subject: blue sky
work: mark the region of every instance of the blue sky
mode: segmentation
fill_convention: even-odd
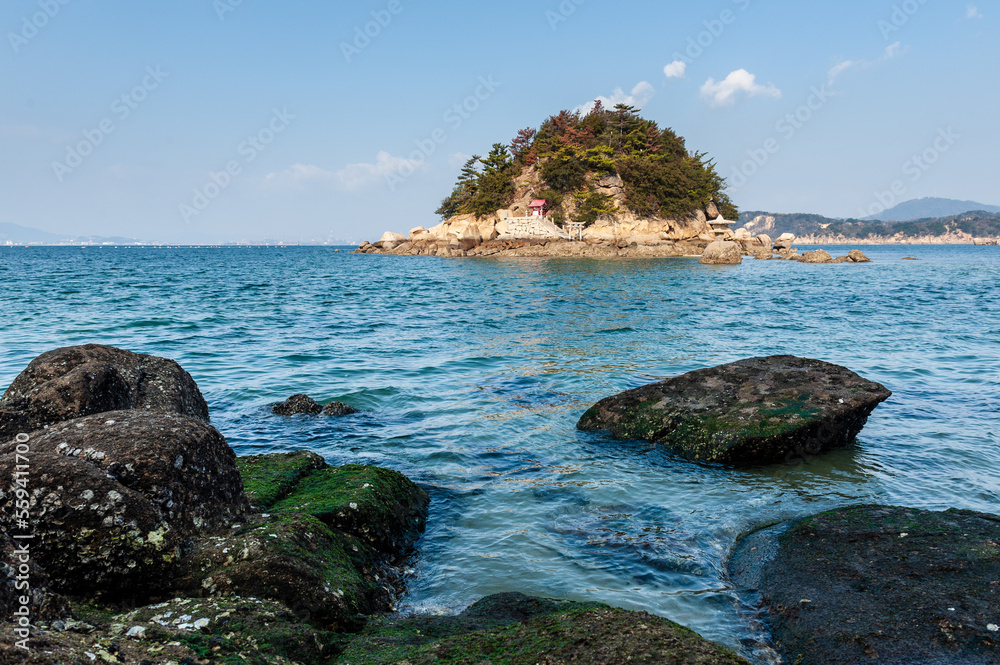
[[[595,98],[629,102],[715,159],[741,209],[851,216],[920,196],[939,196],[999,204],[996,161],[1000,151],[997,6],[986,2],[849,0],[833,3],[749,0],[698,2],[512,1],[484,4],[411,0],[367,0],[356,2],[233,0],[6,0],[0,10],[0,220],[60,233],[114,235],[178,242],[253,240],[365,239],[438,222],[433,212],[450,189],[462,161],[565,108],[581,108]]]

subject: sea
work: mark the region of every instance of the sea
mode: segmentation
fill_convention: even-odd
[[[588,260],[557,258],[449,259],[357,255],[330,247],[155,248],[107,247],[0,248],[0,390],[40,353],[70,344],[101,343],[175,359],[194,376],[210,405],[212,421],[239,455],[311,449],[334,464],[363,463],[398,469],[427,489],[432,499],[427,530],[407,568],[408,591],[398,605],[406,613],[455,613],[485,595],[506,591],[603,603],[667,617],[762,663],[773,660],[754,604],[729,581],[726,562],[737,538],[755,528],[849,504],[873,503],[1000,513],[1000,246],[865,246],[871,264],[806,265],[792,262],[747,260],[740,266],[701,266],[696,259]],[[603,397],[695,369],[771,354],[792,354],[841,364],[892,389],[851,448],[781,464],[739,469],[687,461],[649,443],[620,441],[575,429],[582,412]],[[274,416],[267,406],[296,393],[352,404],[362,413],[343,418]]]

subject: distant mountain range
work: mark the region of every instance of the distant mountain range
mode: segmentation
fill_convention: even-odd
[[[10,242],[16,244],[52,244],[101,243],[132,244],[137,240],[128,238],[116,237],[84,236],[66,236],[47,232],[32,228],[10,223],[0,223],[0,245]]]
[[[748,211],[740,214],[740,223],[753,234],[765,233],[775,238],[785,233],[793,233],[801,244],[838,244],[847,243],[870,244],[996,244],[1000,238],[1000,213],[977,211],[948,216],[899,222],[889,222],[874,220],[834,219],[812,214],[780,214],[757,211]]]
[[[879,214],[865,218],[867,220],[890,221],[909,221],[923,219],[940,218],[954,216],[973,211],[981,211],[993,213],[1000,213],[1000,206],[989,205],[971,201],[928,197],[904,202]]]

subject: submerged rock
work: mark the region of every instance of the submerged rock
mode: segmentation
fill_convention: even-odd
[[[850,444],[864,426],[872,410],[892,394],[882,385],[866,380],[846,368],[820,361],[783,355],[764,358],[754,358],[690,373],[625,392],[603,400],[586,412],[577,424],[580,430],[608,430],[615,438],[647,440],[663,444],[687,459],[743,465],[783,461],[793,455],[815,454]]]
[[[634,663],[689,665],[701,664],[724,665],[746,665],[747,661],[722,646],[709,642],[692,631],[667,620],[642,612],[633,612],[594,603],[579,603],[532,598],[521,594],[509,593],[484,598],[457,617],[426,616],[403,619],[381,619],[371,622],[361,635],[350,644],[339,661],[345,663],[429,665],[438,662],[472,665],[484,663],[576,663],[598,665]]]
[[[273,404],[271,408],[274,414],[285,416],[291,416],[303,414],[312,415],[322,414],[328,416],[339,417],[358,413],[358,410],[342,402],[336,401],[323,405],[317,402],[307,395],[299,394],[291,397],[283,402]]]
[[[276,415],[289,416],[304,414],[318,414],[322,412],[322,406],[307,395],[303,394],[297,394],[282,402],[272,405],[272,410]]]
[[[728,241],[715,241],[708,245],[703,254],[700,260],[700,264],[713,265],[738,265],[742,263],[742,249],[737,243]]]
[[[739,542],[730,563],[731,575],[742,588],[759,593],[773,629],[774,639],[788,662],[804,665],[850,665],[867,662],[893,664],[983,665],[1000,663],[1000,554],[1000,517],[966,511],[930,512],[916,509],[867,505],[842,508],[749,535]]]
[[[833,258],[829,253],[821,249],[816,250],[804,253],[798,260],[803,263],[833,263]]]
[[[353,407],[342,402],[335,401],[325,405],[322,411],[323,415],[335,417],[340,417],[358,413],[359,411]]]
[[[111,347],[92,344],[58,349],[40,355],[15,379],[0,400],[0,439],[40,429],[48,425],[92,414],[125,409],[179,414],[206,421],[209,417],[208,406],[192,377],[172,360],[134,353]]]

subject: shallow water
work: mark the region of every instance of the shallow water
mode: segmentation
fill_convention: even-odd
[[[865,247],[876,264],[817,265],[748,261],[739,267],[705,267],[690,259],[595,261],[563,259],[461,260],[360,256],[325,248],[154,249],[150,248],[0,248],[0,386],[5,386],[37,354],[62,345],[97,342],[175,358],[197,379],[212,409],[213,422],[240,454],[308,447],[334,463],[359,462],[395,467],[427,487],[434,501],[402,610],[452,612],[487,594],[505,590],[598,601],[660,614],[766,662],[755,645],[756,631],[724,573],[727,554],[738,535],[755,526],[858,501],[1000,512],[1000,297],[1000,247]],[[894,396],[875,411],[854,448],[792,463],[738,471],[689,463],[647,444],[616,442],[574,429],[581,412],[603,397],[677,373],[747,357],[781,352],[840,363],[894,390]],[[273,417],[264,406],[300,391],[322,401],[341,399],[365,411],[344,419]]]

